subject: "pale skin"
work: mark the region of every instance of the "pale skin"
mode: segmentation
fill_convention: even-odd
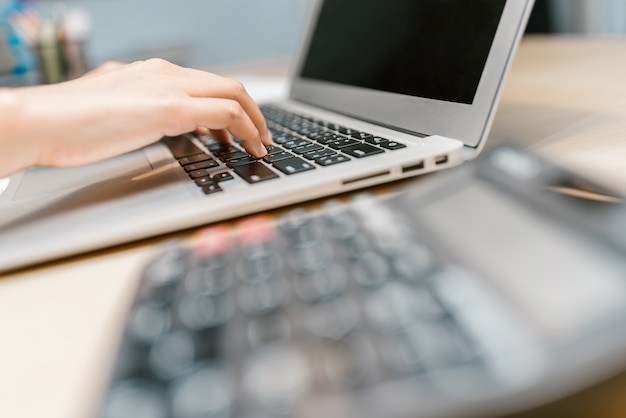
[[[63,167],[84,165],[135,150],[157,141],[164,136],[174,136],[192,131],[210,132],[219,142],[230,143],[233,135],[241,139],[246,151],[254,157],[261,158],[267,153],[265,146],[273,144],[262,113],[240,82],[202,71],[181,67],[158,58],[129,64],[109,63],[78,79],[53,85],[6,89],[0,89],[0,178],[17,171],[34,166],[52,166]]]

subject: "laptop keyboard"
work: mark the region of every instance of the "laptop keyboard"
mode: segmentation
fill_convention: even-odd
[[[420,393],[419,385],[427,385],[429,395],[466,381],[471,387],[489,381],[483,361],[491,345],[507,338],[506,326],[495,339],[472,318],[472,306],[503,319],[471,274],[451,264],[423,239],[420,232],[410,220],[410,210],[391,210],[362,197],[349,207],[330,202],[319,215],[296,210],[277,221],[265,216],[246,219],[233,231],[221,224],[199,232],[193,246],[172,243],[146,267],[126,323],[126,327],[109,390],[100,417],[184,418],[189,417],[293,417],[302,405],[312,406],[326,395],[335,400],[348,398],[360,390],[374,390],[391,381],[404,386],[397,394]],[[393,416],[393,394],[380,399],[385,416]],[[346,409],[332,410],[332,402],[320,416],[352,416]],[[353,398],[356,416],[371,416],[358,408],[360,397]],[[458,293],[458,289],[472,289],[467,300]]]
[[[246,153],[239,140],[235,139],[234,143],[227,145],[219,143],[207,136],[197,138],[211,153],[206,152],[186,137],[164,138],[163,142],[167,145],[192,180],[207,194],[217,193],[223,190],[220,184],[237,176],[252,184],[279,178],[281,173],[288,176],[379,154],[390,151],[406,148],[401,143],[319,119],[293,113],[275,106],[261,106],[276,145],[267,147],[268,153],[263,159],[258,160]]]

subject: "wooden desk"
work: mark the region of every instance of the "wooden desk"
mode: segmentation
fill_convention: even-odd
[[[51,418],[84,418],[99,395],[102,377],[109,367],[123,321],[143,265],[155,252],[164,239],[156,239],[89,255],[5,276],[0,280],[0,417]],[[523,41],[504,91],[500,108],[488,143],[489,148],[507,141],[533,147],[542,154],[614,186],[626,193],[626,182],[621,181],[626,173],[626,110],[626,39],[533,38]],[[626,414],[626,383],[625,378],[619,378],[585,398],[558,406],[570,411],[564,415],[548,409],[544,416],[618,417]]]

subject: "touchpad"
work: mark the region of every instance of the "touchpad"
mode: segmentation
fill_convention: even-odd
[[[78,188],[118,177],[133,176],[151,171],[152,167],[143,152],[140,150],[85,166],[65,168],[47,167],[35,167],[25,171],[18,188],[13,198],[15,200],[48,194],[52,194]]]

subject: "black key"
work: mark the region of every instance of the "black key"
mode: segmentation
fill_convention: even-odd
[[[324,148],[320,145],[316,144],[310,144],[308,145],[292,149],[292,151],[298,154],[304,154],[309,152],[316,151],[323,149]]]
[[[273,163],[272,165],[287,175],[298,173],[315,169],[314,165],[300,158],[295,157],[285,160],[278,161]]]
[[[294,155],[290,153],[286,152],[283,152],[279,153],[270,155],[266,155],[263,159],[264,161],[268,163],[272,163],[278,161],[283,160],[294,157]]]
[[[278,154],[279,153],[284,152],[284,150],[283,149],[279,147],[274,145],[269,145],[271,146],[266,146],[266,148],[268,155]]]
[[[209,175],[208,171],[204,169],[200,169],[200,170],[193,171],[188,173],[188,174],[192,179],[196,179],[202,177],[209,176]]]
[[[370,138],[374,136],[372,134],[356,131],[351,131],[353,132],[349,135],[352,137],[359,140],[365,140],[368,138]]]
[[[234,179],[234,178],[231,173],[227,172],[221,172],[223,173],[218,173],[211,176],[211,179],[216,182],[221,182],[230,180]]]
[[[309,129],[310,132],[306,134],[306,136],[314,140],[327,133],[328,133],[328,131],[319,127],[313,127]]]
[[[187,157],[192,155],[204,153],[204,151],[197,146],[186,137],[182,136],[176,137],[164,137],[162,140],[163,143],[168,146],[174,157],[179,158]]]
[[[179,159],[179,163],[182,167],[183,166],[194,163],[202,162],[204,161],[211,160],[211,158],[209,155],[202,153],[204,154],[198,154],[188,157],[186,157]]]
[[[336,156],[331,156],[322,158],[314,161],[318,164],[323,166],[327,166],[345,162],[349,161],[350,159],[349,157],[342,155],[334,155]]]
[[[211,177],[205,176],[206,177],[202,177],[195,179],[195,183],[199,186],[201,186],[201,187],[213,184],[217,184],[216,183]]]
[[[381,145],[390,141],[384,138],[371,136],[372,137],[365,138],[364,141],[373,145],[378,145],[383,146]]]
[[[292,149],[305,146],[312,144],[311,141],[303,139],[298,139],[290,141],[289,141],[282,144],[284,148],[291,149]]]
[[[253,163],[257,161],[258,160],[253,157],[249,156],[246,157],[230,161],[226,165],[231,168],[239,166],[246,165]]]
[[[234,167],[235,173],[241,177],[247,182],[252,184],[280,177],[269,168],[263,164],[259,162],[253,162],[253,163],[245,165]]]
[[[237,151],[228,153],[226,153],[219,155],[219,157],[222,161],[227,162],[231,162],[229,161],[240,159],[246,157],[250,155],[244,151],[238,150]]]
[[[230,144],[214,143],[207,148],[212,152],[217,155],[234,152],[239,150],[238,148],[233,145]]]
[[[327,144],[330,148],[338,149],[359,144],[359,142],[353,139],[349,138],[343,138],[331,142]]]
[[[303,154],[303,158],[304,157],[310,160],[317,160],[326,157],[337,155],[337,152],[329,149],[321,149],[317,151],[310,152]]]
[[[348,128],[341,126],[340,125],[338,131],[342,134],[348,136],[356,137],[357,134],[359,134],[359,132],[353,129]]]
[[[369,144],[363,143],[358,143],[360,144],[347,147],[341,149],[341,151],[349,155],[359,158],[367,157],[373,155],[383,153],[385,152],[381,149],[373,146]]]
[[[342,139],[343,137],[340,136],[331,132],[326,132],[322,134],[321,133],[321,137],[315,138],[315,141],[323,145],[326,145],[332,142]]]
[[[299,138],[293,135],[286,133],[282,133],[284,134],[273,137],[273,141],[278,144],[283,145],[288,142],[297,140],[301,138]]]
[[[406,148],[406,145],[393,141],[389,141],[385,143],[381,143],[380,146],[389,150],[395,150],[399,149]]]
[[[213,184],[208,184],[202,187],[203,192],[206,194],[211,194],[223,191],[217,183],[211,183]]]
[[[189,172],[196,171],[202,169],[206,169],[216,167],[219,165],[216,161],[211,159],[206,161],[190,164],[188,164],[183,167],[188,174]]]

